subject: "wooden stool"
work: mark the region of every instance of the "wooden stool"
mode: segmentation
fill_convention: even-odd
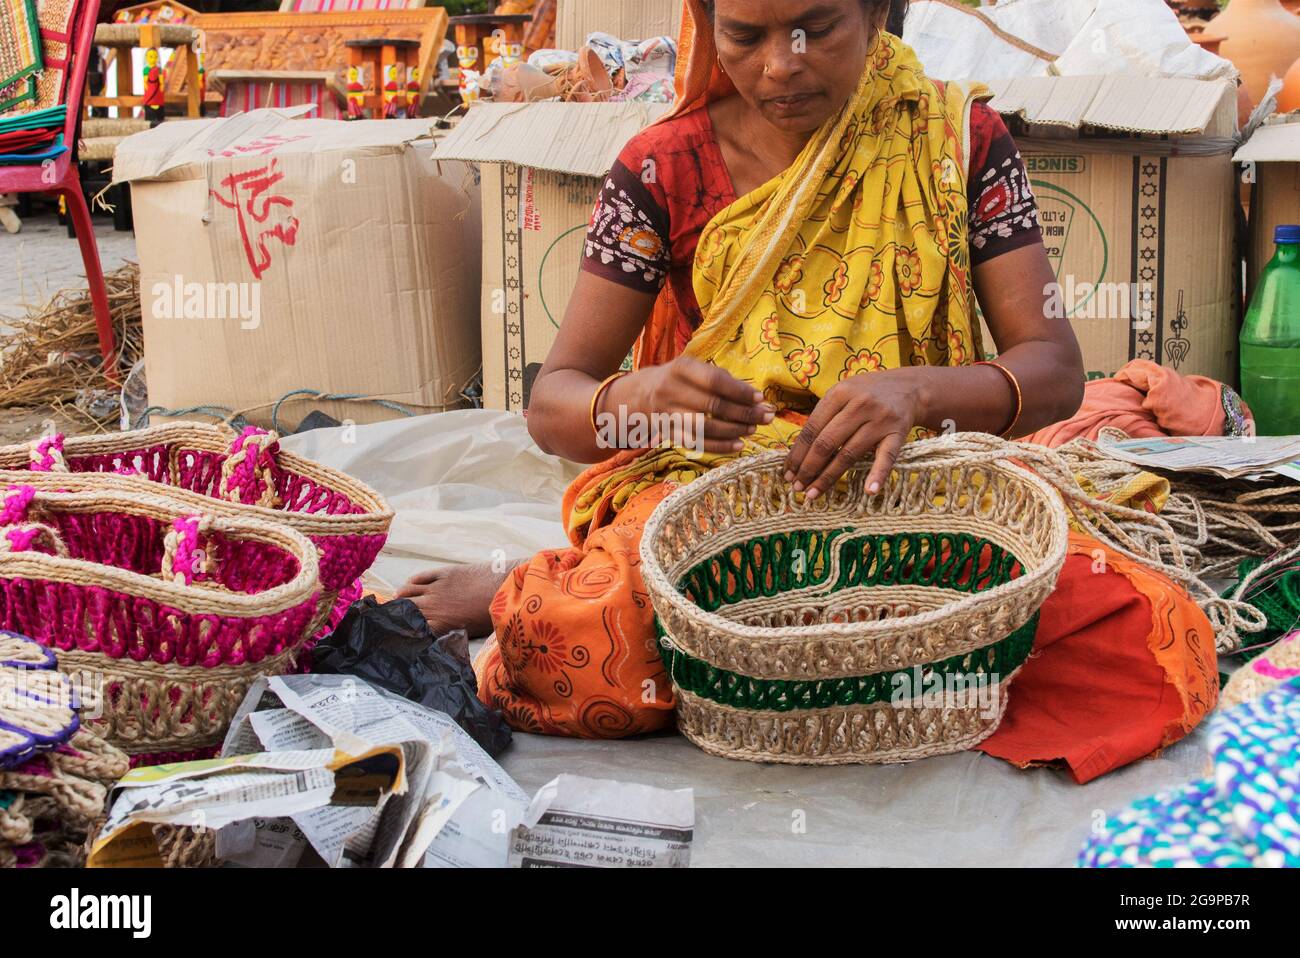
[[[387,117],[384,84],[384,79],[389,67],[397,67],[397,89],[394,96],[405,104],[407,97],[407,83],[411,69],[418,68],[420,41],[411,39],[381,38],[347,40],[345,45],[348,49],[348,70],[357,69],[360,82],[364,89],[358,98],[372,118],[378,119]],[[351,100],[359,91],[352,90],[350,76],[347,93]],[[369,78],[364,77],[368,69]]]
[[[183,57],[186,80],[184,93],[165,94],[165,105],[184,105],[186,117],[197,118],[201,116],[199,84],[192,80],[198,76],[198,60],[194,45],[199,32],[194,27],[182,25],[112,23],[97,25],[93,44],[113,48],[116,62],[117,96],[84,96],[86,107],[117,107],[119,119],[133,117],[135,107],[143,105],[143,97],[134,93],[134,76],[131,53],[133,49],[175,48],[174,62],[177,56]]]

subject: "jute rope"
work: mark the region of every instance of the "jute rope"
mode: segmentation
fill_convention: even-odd
[[[1300,485],[1286,482],[1261,487],[1258,483],[1183,472],[1159,473],[1169,481],[1172,494],[1158,517],[1161,522],[1119,520],[1120,524],[1140,547],[1146,561],[1163,563],[1161,570],[1186,586],[1215,626],[1219,652],[1230,653],[1241,648],[1247,636],[1264,630],[1263,615],[1246,598],[1261,580],[1280,569],[1293,568],[1300,562]],[[1139,465],[1111,458],[1095,441],[1079,439],[1056,450],[1073,474],[1086,479],[1104,494],[1122,487],[1144,471]],[[1216,592],[1205,579],[1236,579],[1242,561],[1256,557],[1264,560],[1240,580],[1227,598],[1215,600]],[[1103,437],[1128,438],[1116,430],[1107,430]],[[1177,547],[1170,546],[1167,536],[1172,535]]]

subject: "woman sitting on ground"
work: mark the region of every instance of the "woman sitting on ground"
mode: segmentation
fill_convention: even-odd
[[[399,594],[419,603],[437,632],[459,627],[494,636],[476,662],[481,696],[521,730],[586,737],[614,737],[653,731],[671,724],[673,694],[655,645],[652,611],[638,568],[638,543],[645,520],[672,489],[749,451],[788,447],[788,480],[811,499],[826,494],[854,462],[874,455],[868,486],[883,484],[904,442],[926,432],[971,431],[1020,436],[1072,416],[1081,402],[1085,374],[1072,327],[1048,307],[1055,283],[1024,164],[1002,120],[969,89],[928,79],[913,51],[898,38],[905,2],[886,0],[690,0],[681,55],[688,58],[673,114],[631,139],[605,182],[588,231],[583,266],[556,343],[531,392],[528,429],[544,451],[594,466],[569,489],[563,509],[573,548],[540,554],[504,576],[479,566],[417,576]],[[704,422],[703,455],[673,447],[612,451],[597,423],[643,423],[673,412]],[[997,365],[985,364],[976,298],[997,348]],[[617,374],[635,345],[635,372]]]

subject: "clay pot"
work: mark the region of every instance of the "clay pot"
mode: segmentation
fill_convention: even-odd
[[[1278,106],[1278,113],[1285,113],[1300,110],[1300,59],[1297,59],[1285,76],[1283,89],[1279,95]]]
[[[1210,53],[1219,55],[1221,45],[1228,38],[1218,34],[1211,34],[1202,27],[1188,30],[1189,38],[1198,46]]]
[[[1282,0],[1283,7],[1293,14],[1300,16],[1300,0]]]
[[[1245,128],[1257,104],[1253,100],[1244,84],[1239,82],[1237,89],[1238,129]]]
[[[1220,55],[1232,61],[1240,72],[1252,100],[1259,102],[1264,96],[1271,76],[1283,76],[1291,65],[1300,46],[1300,19],[1288,12],[1278,0],[1231,0],[1226,10],[1209,23],[1206,29],[1211,35],[1226,36],[1220,48]]]

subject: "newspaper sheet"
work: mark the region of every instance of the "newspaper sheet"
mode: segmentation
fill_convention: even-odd
[[[1116,441],[1103,439],[1098,445],[1105,453],[1148,469],[1207,473],[1226,478],[1254,478],[1274,474],[1293,479],[1297,477],[1297,462],[1300,458],[1300,437],[1169,437]]]
[[[204,761],[134,769],[115,788],[107,820],[94,843],[88,861],[89,867],[162,864],[151,827],[157,823],[216,830],[247,818],[309,815],[336,802],[366,810],[381,806],[385,797],[402,781],[403,756],[399,748],[383,747],[353,756],[330,748],[300,751],[263,752]]]
[[[626,867],[647,868],[688,867],[694,824],[693,789],[671,790],[563,774],[541,788],[531,804],[524,824],[513,832],[509,858],[510,867],[584,867],[595,868]]]

